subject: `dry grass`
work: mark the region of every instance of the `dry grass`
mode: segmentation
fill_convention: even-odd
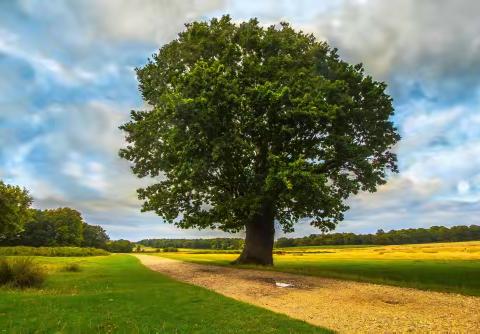
[[[411,245],[354,247],[350,246],[314,247],[296,247],[277,250],[274,256],[275,268],[262,268],[262,270],[272,270],[305,275],[309,275],[407,287],[446,292],[452,292],[480,296],[480,241],[470,242],[423,244]],[[207,253],[203,254],[193,253],[188,250],[183,250],[177,253],[162,253],[157,255],[179,260],[203,264],[211,264],[227,266],[239,255],[233,254]],[[240,266],[245,269],[253,266]]]
[[[276,260],[281,262],[285,257],[293,259],[300,256],[302,261],[316,261],[324,259],[343,259],[348,260],[352,259],[359,260],[424,260],[480,260],[480,241],[471,241],[469,242],[440,243],[401,245],[358,247],[353,246],[340,248],[333,246],[331,248],[327,246],[317,247],[304,247],[282,248],[277,249]],[[172,255],[176,258],[198,258],[207,261],[230,260],[235,258],[239,255],[235,254],[208,252],[195,252],[198,250],[183,249],[179,249],[179,253]]]
[[[80,272],[81,270],[81,268],[79,264],[77,263],[68,263],[63,267],[63,271],[70,272]]]
[[[362,247],[356,247],[354,246],[346,248],[326,247],[319,248],[315,247],[304,247],[286,248],[280,249],[286,252],[286,255],[296,256],[298,251],[304,254],[303,260],[310,255],[317,259],[325,258],[348,259],[404,259],[413,260],[417,259],[422,260],[480,260],[480,241],[471,241],[469,242],[441,243],[399,245]]]
[[[0,258],[0,285],[7,285],[16,288],[27,288],[40,286],[45,281],[45,271],[33,258],[27,257],[17,257],[13,258]]]

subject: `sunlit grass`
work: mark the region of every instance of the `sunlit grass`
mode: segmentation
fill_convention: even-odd
[[[376,283],[452,292],[475,295],[480,295],[480,242],[473,242],[443,243],[390,246],[354,247],[305,247],[283,248],[284,254],[274,256],[275,267],[253,267],[264,270],[273,270],[318,276],[330,277]],[[239,255],[235,254],[197,254],[186,251],[175,253],[161,253],[157,255],[181,260],[207,264],[222,265],[227,265]],[[253,266],[240,266],[248,269]]]
[[[141,265],[137,259],[128,255],[113,255],[113,256],[81,258],[55,258],[39,257],[35,259],[48,272],[47,279],[40,289],[15,290],[5,287],[0,289],[0,333],[197,333],[201,334],[220,333],[324,333],[328,331],[281,315],[225,297],[202,288],[178,282],[168,278]],[[73,263],[78,264],[82,269],[78,272],[64,271],[65,266]]]
[[[91,248],[81,247],[41,247],[19,246],[6,247],[2,246],[0,249],[0,256],[37,256],[60,257],[68,257],[91,256],[102,256],[107,255],[110,253],[102,249]]]

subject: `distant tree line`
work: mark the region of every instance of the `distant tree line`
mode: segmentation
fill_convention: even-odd
[[[106,244],[106,250],[113,253],[128,253],[132,252],[135,245],[135,244],[127,240],[121,239],[119,240],[111,241]]]
[[[243,247],[243,239],[235,238],[215,238],[211,239],[145,239],[138,242],[137,243],[147,247],[160,248],[181,248],[204,249],[217,249],[221,250],[240,249]]]
[[[476,225],[466,226],[465,225],[449,227],[435,226],[428,228],[407,229],[393,230],[386,232],[381,229],[375,234],[334,233],[328,234],[314,234],[300,238],[279,238],[276,242],[276,247],[310,246],[329,245],[357,245],[368,244],[381,245],[404,244],[429,243],[434,242],[448,242],[465,241],[480,240],[480,226]]]
[[[134,244],[126,240],[110,241],[106,231],[100,226],[88,225],[77,210],[70,208],[63,208],[40,210],[31,208],[32,198],[26,189],[6,184],[0,180],[0,246],[17,246],[52,247],[63,246],[86,247],[105,249],[111,252],[131,252]]]
[[[425,228],[393,230],[386,232],[381,229],[374,234],[337,233],[325,234],[314,234],[300,238],[280,238],[275,242],[275,247],[313,246],[328,245],[381,245],[404,244],[412,244],[438,242],[450,242],[480,240],[480,226],[476,225],[467,226],[461,225],[452,227],[434,226],[429,228]],[[234,249],[237,250],[243,248],[243,239],[233,238],[217,238],[213,239],[145,239],[136,243],[144,246],[163,249],[170,248],[215,249],[224,250]]]
[[[2,240],[2,245],[8,245],[12,246],[17,245],[38,247],[43,246],[47,247],[62,246],[90,247],[97,248],[106,249],[109,238],[105,230],[99,226],[90,225],[84,222],[80,213],[74,209],[68,208],[58,208],[45,210],[30,209],[29,218],[23,226],[21,230],[14,234],[11,234]]]

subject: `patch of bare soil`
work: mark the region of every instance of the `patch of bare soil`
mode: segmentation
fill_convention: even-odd
[[[297,318],[312,324],[335,330],[341,333],[480,333],[480,297],[475,297],[364,283],[265,271],[230,268],[195,264],[148,255],[135,255],[145,265],[153,270],[161,272],[175,279],[204,287],[227,296]],[[286,283],[292,286],[280,287],[275,283]]]

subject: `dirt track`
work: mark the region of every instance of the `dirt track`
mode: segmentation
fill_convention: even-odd
[[[343,333],[480,333],[480,298],[466,296],[371,284],[297,275],[267,271],[240,269],[194,264],[148,255],[135,255],[145,265],[153,270],[161,272],[178,280],[201,286],[230,297],[275,311],[320,326],[332,329]],[[293,284],[293,287],[280,288],[276,286],[276,282]]]

